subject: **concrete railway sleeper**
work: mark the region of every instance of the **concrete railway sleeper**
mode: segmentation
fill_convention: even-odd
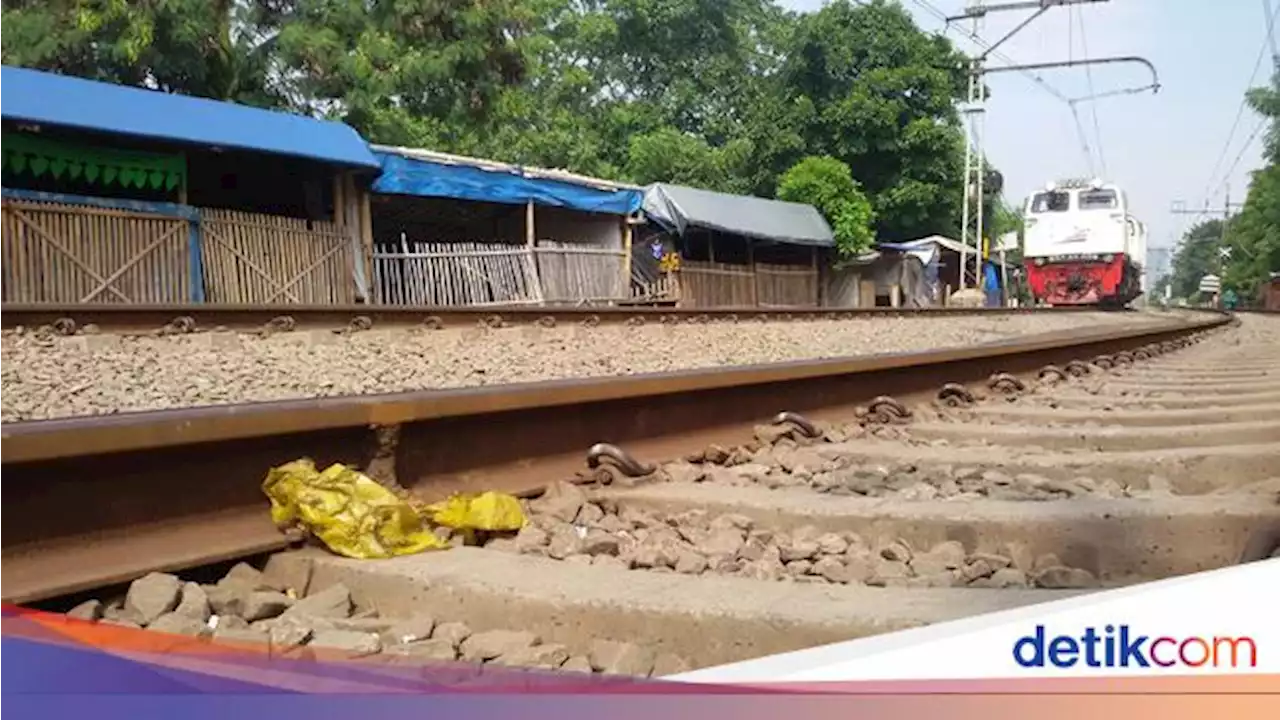
[[[186,511],[188,544],[233,526],[256,545],[165,557],[160,540],[181,541],[183,524],[147,517],[139,504],[108,508],[124,529],[101,522],[96,553],[73,550],[71,529],[6,524],[4,584],[7,600],[31,601],[87,619],[173,633],[176,641],[249,643],[289,657],[336,654],[369,662],[461,661],[474,669],[494,665],[639,676],[667,674],[1271,557],[1280,540],[1280,397],[1265,382],[1280,373],[1280,318],[1251,314],[1230,325],[1116,336],[1040,339],[1002,353],[951,350],[899,365],[887,357],[816,367],[742,369],[740,375],[620,379],[611,384],[563,384],[556,405],[549,390],[404,399],[359,409],[315,403],[274,417],[198,411],[157,422],[121,417],[102,424],[51,421],[43,432],[5,428],[5,467],[28,516],[72,492],[65,479],[103,464],[108,479],[135,494],[163,485],[147,473],[142,460],[167,457],[191,467],[222,457],[222,474],[258,471],[306,446],[367,467],[372,456],[387,459],[394,483],[425,497],[486,487],[521,492],[529,524],[511,535],[449,538],[456,548],[383,561],[353,561],[261,533],[248,513],[267,526],[263,505],[212,472],[194,479],[215,484],[184,507],[175,500],[165,511]],[[263,551],[269,558],[211,572],[191,566]],[[110,564],[122,551],[151,547],[153,562]],[[512,439],[487,445],[480,422]],[[80,432],[80,456],[56,448]],[[1180,376],[1200,394],[1178,391]]]

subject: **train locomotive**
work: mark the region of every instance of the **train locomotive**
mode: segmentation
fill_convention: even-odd
[[[1054,306],[1089,305],[1123,307],[1145,293],[1143,270],[1146,252],[1147,232],[1145,225],[1129,214],[1127,197],[1119,186],[1095,180],[1066,180],[1047,184],[1045,189],[1031,195],[1026,201],[1023,254],[1028,287],[1037,303]]]

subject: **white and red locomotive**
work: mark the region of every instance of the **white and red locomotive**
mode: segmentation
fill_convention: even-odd
[[[1037,303],[1052,305],[1126,305],[1146,291],[1143,273],[1146,252],[1147,232],[1145,226],[1128,213],[1127,196],[1118,186],[1097,181],[1068,180],[1050,184],[1026,200],[1023,253],[1028,285]]]

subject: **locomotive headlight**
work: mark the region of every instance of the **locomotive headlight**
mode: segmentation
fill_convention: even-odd
[[[1113,260],[1113,256],[1110,254],[1104,254],[1101,259],[1105,263],[1109,263]]]
[[[1045,258],[1041,257],[1034,258],[1034,264],[1038,267],[1045,265]]]

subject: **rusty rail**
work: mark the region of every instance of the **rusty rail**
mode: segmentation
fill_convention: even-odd
[[[1166,343],[1231,321],[1227,315],[1214,313],[1201,318],[1133,327],[1063,331],[984,345],[934,351],[609,378],[227,406],[5,424],[1,429],[8,523],[3,526],[3,601],[28,602],[132,579],[153,570],[189,567],[286,546],[288,541],[271,524],[259,486],[268,468],[303,456],[366,467],[372,457],[394,458],[380,478],[427,497],[488,488],[527,495],[553,480],[571,478],[586,469],[589,448],[597,461],[601,442],[627,452],[640,466],[684,456],[713,444],[730,446],[749,440],[751,428],[790,411],[792,422],[896,420],[892,405],[934,400],[943,386],[954,382],[985,393],[988,380],[1002,373],[1031,383],[1041,368]]]
[[[335,329],[418,326],[440,328],[451,327],[544,325],[595,323],[731,322],[735,321],[841,319],[922,315],[957,316],[983,314],[1024,314],[1030,312],[1087,312],[1101,309],[1082,307],[1048,308],[968,308],[952,307],[917,309],[895,308],[775,308],[559,307],[530,307],[526,306],[446,308],[356,305],[308,306],[188,305],[83,305],[61,306],[7,303],[0,318],[2,329],[52,327],[60,331],[74,331],[92,324],[102,331],[146,333],[181,325],[183,332],[220,329],[247,330],[270,327],[280,330]]]

